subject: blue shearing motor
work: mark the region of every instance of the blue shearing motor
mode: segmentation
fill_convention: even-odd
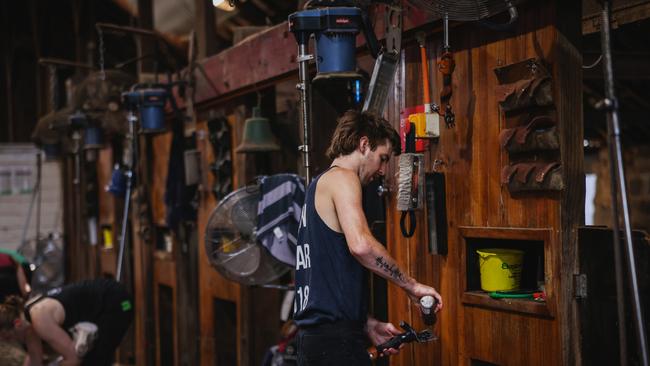
[[[103,134],[102,129],[98,126],[94,124],[89,124],[84,130],[84,140],[83,149],[86,150],[98,149],[102,148],[103,144]]]
[[[140,113],[140,132],[147,134],[159,133],[165,131],[165,115],[164,108],[168,95],[167,89],[159,88],[148,88],[144,89],[136,89],[122,94],[124,101],[128,108],[138,109]]]
[[[316,42],[316,52],[317,77],[358,77],[356,70],[356,37],[362,27],[362,14],[360,9],[355,7],[334,7],[330,8],[320,8],[301,11],[289,15],[289,28],[294,34],[298,43],[306,45],[311,34],[315,34]]]

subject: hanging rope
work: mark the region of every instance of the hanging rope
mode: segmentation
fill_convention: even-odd
[[[96,29],[98,34],[99,44],[99,58],[100,74],[100,78],[103,82],[106,78],[105,69],[105,62],[104,55],[105,51],[104,42],[104,37],[103,32],[100,26],[96,24]]]
[[[50,92],[50,110],[55,112],[58,108],[58,87],[57,68],[53,65],[48,65],[48,72]]]

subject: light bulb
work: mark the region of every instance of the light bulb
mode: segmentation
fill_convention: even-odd
[[[234,6],[231,6],[229,1],[223,0],[212,0],[212,2],[213,6],[219,8],[220,10],[227,11],[232,11],[235,9]]]

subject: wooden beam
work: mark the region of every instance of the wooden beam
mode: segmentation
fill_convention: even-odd
[[[264,12],[268,17],[272,17],[276,15],[276,12],[263,1],[259,0],[252,0],[252,2],[255,6],[256,7]]]
[[[650,18],[650,1],[646,1],[629,4],[620,5],[612,9],[611,22],[612,26],[615,30],[618,26]],[[601,14],[599,12],[582,17],[582,34],[585,35],[601,31],[600,30],[600,20]]]
[[[215,25],[215,10],[210,0],[195,0],[195,32],[197,39],[197,56],[200,59],[210,56],[216,53],[219,47],[219,43],[217,39]]]
[[[211,83],[202,76],[197,77],[196,98],[196,105],[212,102],[216,99],[226,98],[259,88],[271,81],[287,77],[292,73],[297,73],[297,65],[296,61],[297,45],[293,34],[289,32],[287,22],[283,22],[245,41],[201,62]],[[403,25],[403,31],[408,31],[433,21],[435,19],[422,16],[419,12],[409,12],[404,15]],[[384,38],[383,7],[379,7],[377,12],[375,30],[378,39]],[[362,36],[358,36],[357,43],[361,49],[366,47]],[[211,82],[217,88],[212,88]]]
[[[140,28],[153,30],[154,26],[154,20],[153,16],[154,12],[153,7],[153,0],[140,0],[138,3],[138,25]],[[152,54],[154,53],[155,41],[149,37],[143,37],[136,43],[138,46],[138,51],[137,56]],[[150,72],[154,70],[154,64],[152,59],[143,59],[138,62],[138,74],[141,75],[146,72]]]
[[[243,42],[201,62],[207,74],[217,89],[213,90],[206,78],[197,76],[196,100],[197,104],[230,94],[264,80],[275,78],[289,73],[297,69],[295,61],[297,50],[297,45],[293,35],[288,31],[286,22],[259,33],[256,37]]]

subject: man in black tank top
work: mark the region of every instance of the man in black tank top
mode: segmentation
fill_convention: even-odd
[[[296,294],[294,304],[294,318],[300,329],[298,340],[298,365],[370,365],[370,359],[366,351],[368,338],[375,345],[385,342],[401,332],[392,324],[382,322],[367,316],[366,279],[368,270],[389,280],[404,289],[413,302],[419,306],[419,297],[433,295],[438,301],[437,312],[442,306],[442,299],[435,289],[417,282],[407,274],[371,234],[362,207],[362,187],[386,173],[391,155],[397,155],[401,152],[399,136],[393,127],[383,118],[367,113],[348,111],[338,121],[327,155],[333,162],[329,169],[313,179],[308,187],[299,228],[296,256]],[[384,353],[395,354],[399,350],[389,349]]]

